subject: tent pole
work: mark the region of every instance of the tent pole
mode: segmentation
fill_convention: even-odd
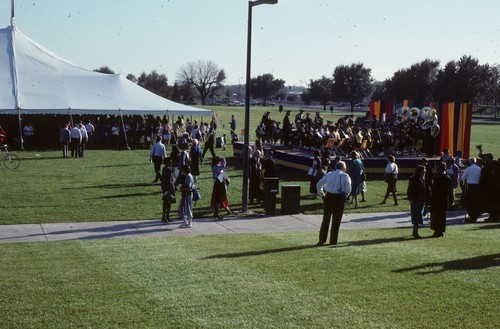
[[[70,118],[71,126],[74,127],[74,123],[72,114],[71,109],[70,107],[69,110],[69,114]]]
[[[14,6],[15,8],[14,4],[14,0],[12,0],[11,3],[11,25],[12,23],[12,22],[15,16],[14,13]]]
[[[123,115],[120,108],[119,111],[119,112],[121,120],[123,130],[124,140],[125,138],[126,149],[129,150],[130,150],[130,148],[128,144],[127,133],[125,127],[123,116]]]
[[[26,150],[24,148],[24,146],[22,131],[22,124],[21,109],[22,108],[18,107],[18,120],[19,132],[19,136],[20,150],[22,151]]]

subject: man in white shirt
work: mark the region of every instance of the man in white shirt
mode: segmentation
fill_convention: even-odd
[[[465,207],[470,217],[465,221],[471,223],[476,222],[481,213],[480,207],[481,201],[479,185],[481,174],[482,168],[476,165],[476,158],[469,158],[469,166],[464,171],[461,177],[462,181],[466,181],[466,192]]]
[[[166,149],[164,145],[161,141],[162,139],[160,135],[157,135],[156,140],[156,142],[151,149],[150,154],[149,160],[153,163],[155,174],[156,175],[154,180],[153,183],[155,183],[161,180],[161,175],[160,171],[163,160],[166,156]]]
[[[94,141],[96,133],[95,127],[92,123],[91,120],[88,120],[88,122],[85,126],[85,128],[87,132],[88,138],[88,142],[89,146],[93,147],[94,145]]]
[[[34,130],[32,125],[31,122],[28,122],[28,124],[24,126],[23,130],[24,146],[26,146],[31,147],[32,145],[34,134]]]
[[[84,154],[88,140],[88,134],[86,129],[84,125],[83,125],[81,121],[78,126],[78,128],[80,131],[81,135],[81,139],[80,148],[79,157],[83,157],[84,155]]]
[[[82,137],[81,132],[79,128],[75,126],[71,130],[71,157],[79,157],[80,153],[80,146]]]
[[[323,246],[326,242],[328,231],[331,219],[332,221],[330,240],[330,245],[337,245],[339,229],[343,214],[345,201],[351,191],[351,179],[346,173],[346,164],[342,161],[338,161],[335,166],[335,171],[328,173],[320,179],[316,186],[318,193],[324,198],[324,213],[319,235],[319,240],[316,246]],[[326,189],[326,196],[324,192],[323,187]]]

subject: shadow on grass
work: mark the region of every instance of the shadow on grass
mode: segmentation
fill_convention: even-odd
[[[83,187],[88,189],[93,188],[97,189],[100,188],[110,189],[115,188],[126,188],[143,187],[152,186],[156,185],[159,186],[159,183],[135,183],[131,184],[129,183],[127,184],[109,184],[97,185],[87,186]],[[70,190],[76,189],[78,190],[82,188],[82,187],[81,187],[65,187],[61,189]]]
[[[47,160],[64,160],[71,161],[66,159],[71,159],[70,157],[66,158],[65,158],[61,156],[56,156],[52,157],[46,156],[40,156],[38,157],[23,157],[19,159],[22,161],[28,161]],[[15,152],[9,152],[12,154],[16,154]],[[18,154],[20,153],[16,153]]]
[[[461,259],[443,262],[428,263],[421,265],[392,271],[398,273],[408,272],[413,271],[417,271],[419,272],[416,273],[420,275],[435,274],[447,271],[466,270],[477,270],[500,266],[500,254],[498,253],[496,254],[486,255],[463,259]],[[423,271],[418,271],[420,270],[425,270]]]
[[[90,199],[113,199],[122,198],[135,197],[151,195],[158,195],[159,193],[155,191],[156,192],[141,193],[137,193],[121,194],[105,196],[104,196],[93,198]]]
[[[124,167],[140,166],[144,166],[144,163],[129,163],[127,164],[122,164],[106,165],[102,165],[96,167],[98,168],[107,168]]]
[[[265,255],[269,254],[285,252],[301,250],[309,249],[318,247],[315,245],[307,245],[303,246],[287,247],[283,248],[254,251],[250,251],[234,253],[212,255],[204,258],[205,259],[235,258],[244,257]],[[338,248],[354,246],[364,246],[378,244],[398,242],[410,241],[414,240],[406,237],[396,237],[398,238],[380,239],[364,240],[360,241],[350,242],[333,246],[324,245],[327,247],[334,248]]]
[[[265,255],[269,254],[285,252],[303,250],[317,247],[314,245],[306,245],[304,246],[300,246],[280,248],[256,251],[252,251],[233,253],[223,254],[219,254],[206,257],[203,259],[215,259],[234,258],[245,257]]]
[[[500,227],[500,223],[496,223],[494,224],[489,224],[477,226],[472,229],[474,230],[482,230],[499,229]]]
[[[181,221],[173,222],[166,224],[156,219],[152,219],[142,220],[138,222],[134,219],[131,219],[126,222],[121,222],[110,225],[106,223],[101,224],[81,222],[71,224],[71,228],[63,230],[56,230],[52,231],[52,227],[58,227],[59,224],[53,223],[44,224],[44,228],[43,233],[36,234],[20,235],[15,238],[33,238],[39,236],[46,236],[49,241],[66,240],[84,240],[101,239],[121,237],[138,237],[152,233],[157,233],[159,234],[172,231],[183,225]],[[12,239],[12,237],[1,237],[0,241]]]

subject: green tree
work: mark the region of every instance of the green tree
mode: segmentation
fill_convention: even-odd
[[[424,61],[414,64],[409,68],[400,70],[395,73],[392,78],[392,93],[397,101],[401,101],[405,99],[414,100],[422,102],[428,102],[433,100],[433,93],[435,84],[439,70],[439,61],[433,61],[429,59],[424,60]]]
[[[128,73],[130,74],[127,74],[126,78],[130,81],[135,82],[133,83],[137,83],[138,79],[137,78],[134,74]]]
[[[95,72],[97,72],[107,74],[114,74],[116,73],[107,66],[103,66],[97,69],[92,70]]]
[[[351,112],[354,112],[354,103],[362,101],[370,96],[373,90],[373,79],[371,75],[371,68],[365,68],[362,63],[354,63],[349,66],[345,65],[341,65],[336,67],[333,74],[333,89],[334,97],[340,100],[350,102]]]
[[[444,68],[438,73],[437,78],[434,96],[435,100],[446,101],[464,102],[471,103],[477,103],[482,100],[489,89],[488,86],[491,80],[491,72],[488,64],[480,65],[478,60],[469,56],[462,56],[459,61],[449,61]]]
[[[326,110],[326,107],[333,98],[333,83],[332,79],[322,76],[322,78],[315,80],[310,80],[309,86],[304,93],[306,98],[309,102],[313,101],[317,101],[323,106],[323,110]]]
[[[374,85],[374,90],[371,96],[371,100],[376,101],[382,100],[388,98],[393,98],[392,89],[392,84],[391,80],[387,79],[385,81],[381,82],[375,82]]]
[[[496,105],[500,102],[500,66],[499,64],[495,64],[492,68],[492,72],[493,78],[491,85],[492,92],[493,98],[493,104]]]
[[[189,62],[181,67],[178,73],[178,80],[183,83],[188,83],[196,89],[200,95],[200,98],[203,105],[205,104],[207,96],[215,93],[219,89],[223,87],[222,83],[225,81],[226,77],[224,70],[219,68],[213,61],[198,60],[197,62]]]
[[[167,98],[169,97],[170,91],[168,85],[168,80],[165,74],[160,74],[154,69],[151,73],[147,74],[144,71],[137,80],[137,84],[142,87],[162,97]]]
[[[184,83],[177,81],[173,85],[171,94],[170,99],[176,102],[183,103],[189,102],[190,103],[194,102],[194,99],[195,93],[192,86],[188,83]]]
[[[251,93],[252,97],[256,98],[260,98],[266,102],[274,98],[278,94],[280,90],[284,88],[285,81],[280,79],[275,79],[273,75],[269,73],[267,73],[260,76],[251,79]]]

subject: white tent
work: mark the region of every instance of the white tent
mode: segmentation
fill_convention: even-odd
[[[148,91],[118,74],[103,74],[82,68],[63,59],[35,42],[23,34],[13,25],[0,30],[0,114],[95,114],[124,115],[182,115],[203,116],[212,115],[212,111],[188,106],[173,102]]]

